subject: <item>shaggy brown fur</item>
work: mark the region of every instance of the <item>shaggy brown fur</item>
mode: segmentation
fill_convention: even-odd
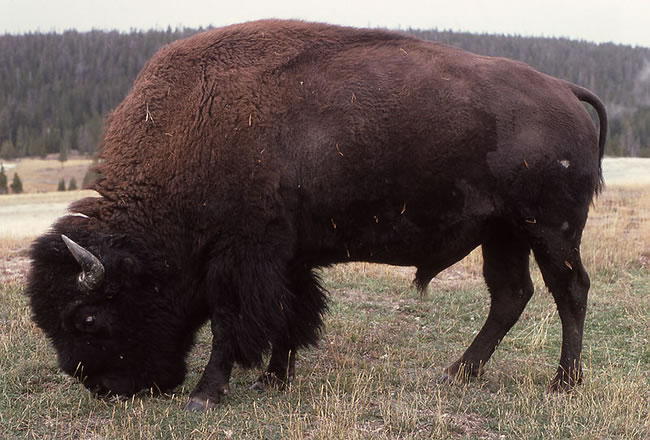
[[[568,389],[581,379],[580,350],[589,281],[578,252],[590,202],[598,186],[607,124],[603,105],[593,93],[507,59],[485,57],[395,33],[290,21],[259,21],[209,31],[164,47],[145,66],[129,94],[108,119],[98,171],[104,176],[95,186],[102,197],[81,200],[70,208],[84,217],[65,217],[32,248],[33,266],[28,289],[36,321],[56,344],[62,367],[93,389],[129,395],[143,387],[171,388],[183,380],[183,361],[198,325],[210,318],[214,337],[211,358],[188,406],[195,410],[217,403],[226,391],[233,361],[252,366],[272,347],[271,362],[256,387],[293,375],[296,349],[316,343],[326,299],[312,270],[346,260],[417,266],[416,284],[423,290],[434,275],[483,244],[485,278],[493,300],[487,322],[465,354],[445,371],[445,380],[478,375],[499,341],[519,317],[533,291],[528,271],[529,252],[533,251],[560,311],[564,336],[560,366],[551,386]],[[84,293],[75,282],[79,268],[59,237],[62,232],[97,256],[106,267],[104,287]],[[600,118],[600,138],[580,99],[593,104]]]

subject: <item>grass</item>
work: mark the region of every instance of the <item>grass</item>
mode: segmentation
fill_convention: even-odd
[[[98,195],[93,191],[87,190],[58,192],[13,194],[0,196],[0,251],[4,242],[10,242],[17,239],[33,238],[35,234],[39,234],[45,231],[55,219],[62,216],[66,213],[67,207],[71,202],[80,198]]]
[[[84,156],[71,156],[67,161],[62,163],[56,160],[57,155],[50,155],[47,159],[23,158],[10,162],[3,161],[6,174],[10,184],[12,180],[14,173],[17,173],[23,183],[23,190],[28,193],[56,191],[59,182],[62,177],[65,181],[66,189],[69,184],[71,178],[74,177],[78,187],[81,187],[85,174],[93,160]]]
[[[481,255],[477,251],[435,279],[423,298],[410,285],[414,270],[366,264],[341,265],[322,272],[332,300],[320,348],[298,353],[297,378],[288,390],[259,393],[247,390],[259,371],[234,369],[231,394],[220,407],[205,414],[185,413],[182,408],[209,357],[210,335],[204,328],[189,359],[190,373],[184,385],[168,396],[151,398],[146,392],[125,402],[109,402],[96,399],[58,370],[54,351],[30,319],[21,278],[0,282],[0,438],[89,439],[226,439],[230,438],[291,439],[377,439],[418,438],[535,439],[560,438],[591,439],[650,439],[650,186],[611,187],[595,203],[583,240],[583,258],[592,280],[584,343],[584,384],[569,395],[550,394],[545,391],[559,360],[561,329],[555,306],[533,263],[533,276],[536,292],[522,317],[497,349],[483,376],[464,386],[438,385],[435,380],[442,369],[463,352],[487,316],[488,298],[480,273]],[[21,246],[20,240],[2,246],[0,239],[0,259],[10,260],[11,247]]]

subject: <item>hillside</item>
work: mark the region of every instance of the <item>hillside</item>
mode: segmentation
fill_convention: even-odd
[[[7,159],[23,156],[44,156],[51,153],[66,155],[70,149],[89,154],[95,152],[105,114],[121,101],[144,63],[162,45],[197,32],[193,29],[169,30],[163,31],[133,32],[128,34],[98,31],[15,35],[0,36],[0,157]],[[478,35],[430,30],[424,31],[412,30],[408,32],[425,39],[436,40],[478,53],[519,59],[546,73],[586,86],[600,95],[606,103],[610,114],[610,135],[606,153],[615,156],[637,156],[650,157],[650,49],[606,44],[595,44],[570,40],[491,35]]]

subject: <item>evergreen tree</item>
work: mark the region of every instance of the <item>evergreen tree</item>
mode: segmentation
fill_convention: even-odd
[[[17,173],[14,173],[13,181],[11,185],[10,185],[12,192],[12,193],[17,194],[24,192],[23,191],[22,181],[20,179]]]
[[[98,173],[94,171],[94,166],[89,168],[84,176],[82,183],[82,189],[89,189],[98,179],[100,177]],[[92,163],[96,166],[96,161]]]
[[[6,176],[3,164],[0,164],[0,194],[7,194],[8,192],[7,180],[7,176]]]
[[[15,159],[17,155],[15,147],[12,141],[10,140],[5,140],[2,144],[0,148],[0,157],[1,157],[8,160]]]
[[[27,147],[27,154],[30,156],[38,156],[45,159],[46,153],[45,144],[43,136],[38,135],[34,135],[30,137]]]
[[[61,151],[63,140],[60,131],[57,129],[50,129],[48,128],[44,137],[45,148],[46,154],[55,153],[61,153]],[[67,159],[67,150],[65,154]]]
[[[71,191],[76,190],[78,189],[75,177],[71,177],[68,186],[68,190]]]
[[[17,132],[16,142],[15,149],[16,147],[17,156],[20,157],[26,156],[28,153],[28,148],[27,150],[28,142],[26,129],[24,126],[20,126]]]
[[[78,151],[79,149],[79,131],[77,126],[75,126],[71,131],[69,140],[70,146],[70,150],[74,151]]]
[[[57,191],[64,191],[66,190],[65,186],[65,182],[64,178],[61,178],[58,184]]]
[[[68,150],[67,145],[63,142],[62,142],[59,147],[59,154],[58,159],[62,164],[62,166],[64,162],[68,160]]]
[[[74,149],[84,153],[94,153],[99,142],[104,116],[123,99],[140,69],[158,48],[172,41],[191,35],[202,29],[168,29],[164,31],[133,32],[129,34],[102,31],[0,35],[0,151],[6,140],[6,151],[19,157],[26,155],[44,157],[48,154],[57,154],[64,160]],[[520,60],[545,73],[588,87],[600,96],[608,107],[610,127],[606,154],[650,156],[650,48],[576,41],[560,38],[547,38],[476,34],[433,30],[408,30],[409,34],[490,56],[500,56]],[[62,141],[68,149],[62,153]]]

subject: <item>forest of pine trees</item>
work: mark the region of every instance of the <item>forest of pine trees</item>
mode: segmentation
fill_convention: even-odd
[[[100,31],[13,35],[0,35],[0,157],[7,159],[25,156],[43,156],[56,152],[64,161],[71,150],[90,154],[96,151],[104,116],[124,98],[137,74],[149,57],[163,45],[196,32],[190,29],[134,32],[128,34]],[[606,153],[610,155],[650,157],[650,48],[636,48],[611,44],[595,44],[571,40],[471,34],[432,31],[409,31],[421,38],[439,41],[485,55],[503,56],[524,61],[541,71],[585,86],[596,92],[607,104],[610,120],[610,134]]]

